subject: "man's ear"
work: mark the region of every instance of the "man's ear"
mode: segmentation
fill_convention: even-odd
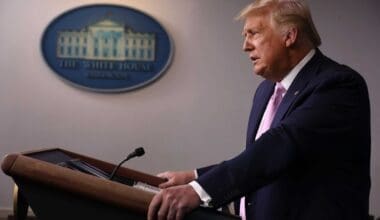
[[[284,37],[286,47],[290,47],[294,45],[297,39],[298,35],[298,29],[294,27],[291,27],[285,32]]]

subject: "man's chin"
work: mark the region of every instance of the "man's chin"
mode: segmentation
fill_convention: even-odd
[[[267,80],[275,81],[271,78],[271,77],[272,76],[265,73],[266,72],[259,71],[255,72],[257,71],[253,71],[253,73],[255,76],[259,76]]]
[[[263,71],[255,70],[257,69],[253,68],[253,74],[258,76],[262,76],[263,78]]]

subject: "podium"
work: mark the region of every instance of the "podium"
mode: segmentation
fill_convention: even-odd
[[[48,149],[8,155],[4,158],[1,166],[4,173],[12,177],[19,190],[16,196],[17,202],[14,207],[16,211],[16,218],[23,219],[23,213],[29,205],[39,220],[53,220],[84,219],[101,220],[108,219],[117,220],[121,219],[140,220],[146,219],[149,204],[155,194],[151,191],[136,187],[136,183],[141,183],[148,186],[156,187],[165,180],[158,177],[124,167],[120,167],[115,177],[116,181],[111,181],[106,178],[96,176],[97,172],[101,174],[110,174],[116,165],[93,158],[58,148]],[[187,215],[184,219],[191,220],[239,220],[238,216],[231,215],[207,208],[199,207]],[[67,166],[71,162],[80,162],[96,170],[95,175]]]

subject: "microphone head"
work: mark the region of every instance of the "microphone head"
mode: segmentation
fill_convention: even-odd
[[[140,148],[135,149],[135,154],[138,158],[139,157],[145,154],[144,148],[142,147],[138,147]]]

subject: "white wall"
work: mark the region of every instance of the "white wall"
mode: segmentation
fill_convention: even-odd
[[[240,35],[242,24],[232,19],[251,0],[159,0],[126,0],[122,1],[74,0],[57,1],[39,0],[2,0],[0,4],[0,25],[2,32],[0,36],[0,155],[43,147],[62,147],[73,151],[113,162],[121,161],[126,153],[138,146],[144,146],[147,153],[143,158],[130,161],[127,166],[153,174],[166,169],[189,169],[231,157],[243,149],[252,94],[261,79],[252,76],[250,63],[241,50],[242,39]],[[41,36],[50,21],[66,10],[89,3],[113,3],[135,7],[155,17],[173,37],[175,52],[173,63],[165,75],[154,84],[133,92],[117,94],[102,94],[80,90],[64,83],[45,64],[40,51]],[[380,141],[376,134],[380,127],[380,119],[376,118],[380,102],[375,83],[380,81],[375,67],[377,59],[375,53],[380,49],[377,42],[380,37],[377,11],[379,4],[377,0],[365,0],[358,3],[353,0],[346,0],[343,6],[334,1],[310,1],[315,21],[323,40],[322,50],[331,57],[348,64],[363,74],[369,85],[372,104],[372,128],[373,133],[371,213],[380,216],[379,206],[380,202],[380,175],[375,171],[379,169],[380,163],[376,158],[380,153],[377,146]],[[0,207],[11,207],[12,180],[0,173]]]

